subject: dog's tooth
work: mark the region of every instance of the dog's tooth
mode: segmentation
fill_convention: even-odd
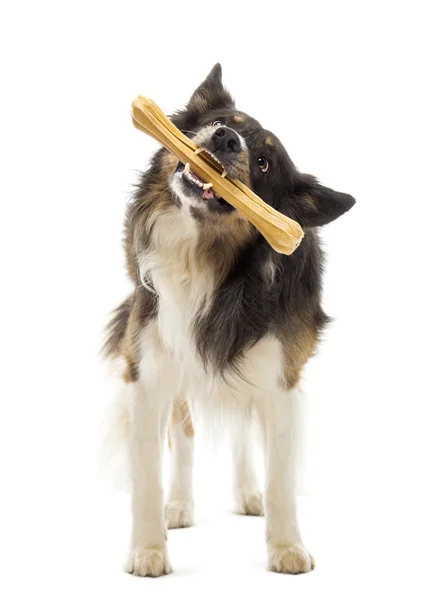
[[[206,190],[212,187],[214,185],[211,183],[206,183],[202,186],[204,190]]]
[[[224,169],[222,174],[221,177],[224,178],[227,176],[227,171]]]
[[[184,172],[189,173],[190,171],[190,164],[188,161],[185,165]]]
[[[199,148],[201,147],[197,148],[194,152],[195,156],[196,155],[200,154],[203,150],[203,148]]]
[[[222,164],[220,160],[211,152],[207,150],[206,151],[218,164],[222,166]]]

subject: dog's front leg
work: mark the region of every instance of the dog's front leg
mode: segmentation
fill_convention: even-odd
[[[146,379],[141,376],[138,381],[129,384],[131,394],[130,435],[130,449],[132,469],[132,530],[131,549],[126,567],[127,571],[136,575],[154,577],[169,573],[171,569],[168,558],[166,541],[167,533],[164,512],[164,497],[162,481],[162,465],[166,427],[173,397],[171,386],[172,378],[170,372],[160,366],[152,377]]]
[[[265,483],[264,506],[266,521],[266,527],[269,567],[273,571],[296,574],[310,571],[313,567],[313,559],[303,545],[301,538],[296,515],[294,446],[295,442],[294,438],[295,400],[293,391],[288,392],[279,390],[272,395],[265,395],[256,401],[256,406],[263,430],[265,451]]]

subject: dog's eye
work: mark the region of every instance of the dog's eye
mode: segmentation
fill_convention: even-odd
[[[257,163],[261,171],[264,173],[268,172],[269,168],[269,164],[268,160],[264,157],[260,157],[257,159]]]
[[[212,126],[216,126],[219,127],[225,125],[225,121],[223,120],[219,119],[213,122],[212,121]]]

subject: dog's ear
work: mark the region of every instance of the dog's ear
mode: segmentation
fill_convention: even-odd
[[[355,200],[351,195],[334,191],[330,188],[323,186],[313,177],[309,175],[303,175],[301,184],[296,193],[296,208],[297,216],[301,225],[305,227],[314,227],[324,225],[336,219],[352,208],[355,204]]]
[[[222,83],[222,69],[220,63],[217,63],[212,69],[207,77],[195,91],[192,96],[187,106],[187,110],[201,114],[210,111],[223,108],[233,107],[235,102]]]

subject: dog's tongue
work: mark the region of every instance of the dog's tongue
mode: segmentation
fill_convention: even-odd
[[[206,190],[205,189],[202,195],[203,199],[204,199],[208,200],[213,198],[214,196],[214,194],[212,188],[210,188]]]

